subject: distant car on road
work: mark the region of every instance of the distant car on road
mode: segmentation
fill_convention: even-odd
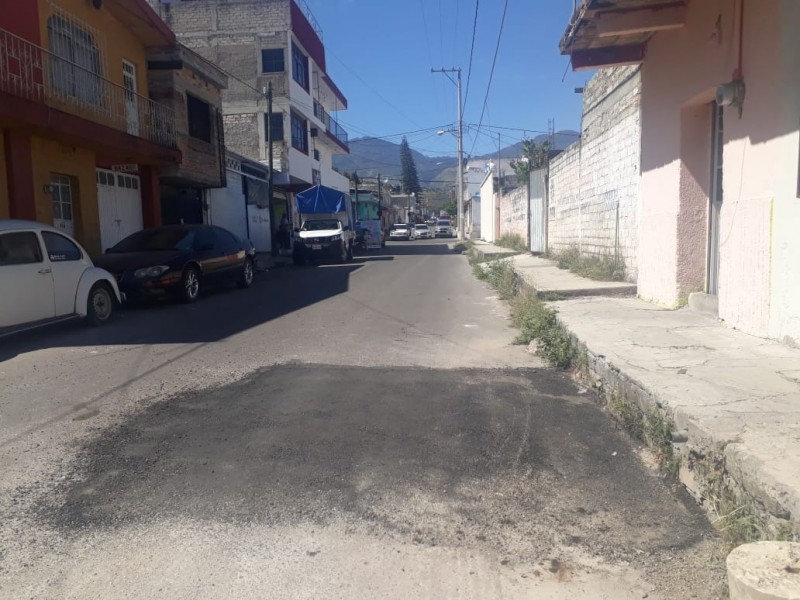
[[[429,239],[432,237],[431,232],[427,224],[416,224],[414,227],[414,237],[421,239]]]
[[[0,220],[0,335],[40,326],[51,322],[80,317],[86,318],[87,322],[93,325],[103,324],[111,318],[115,305],[121,302],[122,298],[116,282],[110,273],[94,265],[85,250],[71,237],[60,230],[41,223],[17,220]]]
[[[389,236],[389,240],[397,240],[401,239],[408,240],[412,239],[413,231],[413,227],[409,224],[394,224],[391,228]]]
[[[229,231],[218,226],[206,225],[174,225],[144,229],[132,234],[108,250],[96,262],[113,274],[121,290],[132,299],[173,295],[185,302],[194,302],[207,284],[234,280],[241,288],[248,288],[253,282],[255,267],[255,249],[251,243],[242,241]]]
[[[441,237],[453,237],[453,232],[451,224],[449,220],[439,220],[436,224],[434,232],[434,235],[436,238]]]

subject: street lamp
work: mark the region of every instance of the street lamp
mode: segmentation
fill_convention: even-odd
[[[461,73],[461,69],[453,67],[449,69],[431,69],[431,72],[440,72],[446,74],[451,81],[453,81],[448,73],[454,72],[458,75],[455,83],[457,87],[457,98],[458,102],[457,113],[457,159],[458,163],[457,168],[458,204],[458,238],[464,240],[464,219],[463,176],[462,121]],[[440,136],[445,131],[437,132]]]

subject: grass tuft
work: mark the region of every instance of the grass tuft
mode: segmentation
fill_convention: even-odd
[[[520,252],[527,252],[528,250],[524,239],[519,234],[507,234],[502,236],[495,241],[495,245],[511,249]]]
[[[618,260],[609,255],[590,255],[582,254],[576,246],[572,246],[567,249],[549,254],[548,257],[556,261],[558,267],[572,272],[583,277],[599,281],[624,281],[626,273],[626,269],[623,259]]]

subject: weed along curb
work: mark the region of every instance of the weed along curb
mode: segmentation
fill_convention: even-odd
[[[780,496],[772,495],[759,481],[757,467],[746,465],[735,443],[718,444],[702,427],[678,407],[673,409],[659,400],[657,389],[649,389],[601,354],[595,352],[568,330],[555,309],[536,293],[507,259],[481,262],[482,256],[472,249],[466,253],[476,276],[494,287],[500,297],[509,302],[512,322],[520,331],[515,342],[529,345],[555,367],[572,369],[575,377],[598,392],[606,408],[630,434],[645,443],[657,458],[663,472],[680,481],[709,515],[711,521],[732,548],[741,544],[763,540],[793,541],[800,532],[795,529],[799,517],[783,506]]]

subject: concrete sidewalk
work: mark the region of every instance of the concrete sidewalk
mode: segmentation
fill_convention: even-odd
[[[509,258],[526,283],[538,290],[568,295],[579,289],[584,297],[548,303],[558,312],[559,319],[587,354],[587,376],[610,397],[622,398],[639,406],[645,414],[657,411],[674,422],[673,445],[681,457],[680,478],[692,494],[713,513],[735,511],[765,538],[800,536],[800,350],[733,330],[712,316],[687,309],[665,310],[635,298],[602,297],[609,284],[590,281],[558,268],[550,261],[526,254]]]

